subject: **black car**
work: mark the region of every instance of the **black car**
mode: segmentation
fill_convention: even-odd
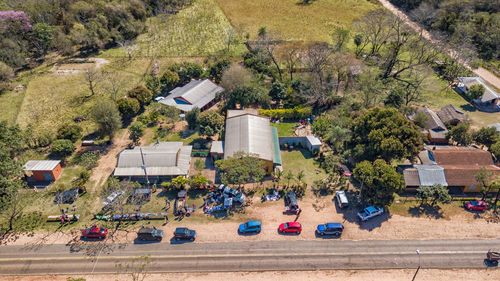
[[[138,239],[144,241],[161,241],[163,237],[163,230],[156,229],[155,227],[151,228],[145,228],[143,227],[138,231],[137,236]]]
[[[196,232],[195,230],[191,230],[187,228],[176,228],[175,232],[174,233],[174,239],[178,241],[179,240],[187,240],[194,241],[196,236]]]

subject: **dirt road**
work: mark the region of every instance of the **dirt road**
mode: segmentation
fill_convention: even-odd
[[[423,37],[428,40],[442,51],[453,57],[456,51],[452,49],[448,45],[441,41],[434,38],[428,31],[424,29],[418,24],[410,19],[408,16],[387,0],[378,0],[382,5],[393,13],[399,18],[405,22],[413,29],[418,33],[422,32]],[[475,74],[483,79],[495,87],[500,89],[500,79],[492,73],[485,69],[481,67],[473,69],[464,61],[457,61],[470,70]]]

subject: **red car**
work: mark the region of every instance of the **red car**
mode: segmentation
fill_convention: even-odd
[[[281,233],[291,233],[300,234],[302,230],[302,227],[300,223],[298,222],[286,222],[288,223],[283,223],[279,226],[278,231]]]
[[[337,166],[338,169],[340,173],[346,177],[351,177],[352,175],[352,174],[349,169],[345,164],[338,163]]]
[[[94,238],[103,239],[107,236],[108,230],[104,228],[100,228],[94,225],[90,228],[86,229],[82,231],[82,237],[85,238]]]
[[[484,201],[480,201],[476,200],[477,201],[473,201],[465,203],[464,206],[467,210],[479,211],[483,211],[487,209],[487,206],[485,202]]]

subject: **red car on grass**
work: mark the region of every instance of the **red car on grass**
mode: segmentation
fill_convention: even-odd
[[[475,201],[467,202],[464,205],[464,206],[467,210],[478,211],[483,211],[487,209],[487,205],[484,201],[480,201],[476,200]]]
[[[94,238],[103,239],[107,236],[108,230],[104,228],[100,228],[94,225],[93,226],[87,229],[84,229],[82,232],[82,237],[85,238]]]
[[[286,222],[288,223],[283,223],[279,225],[278,231],[281,233],[291,233],[300,234],[302,230],[302,227],[300,223],[298,222]]]

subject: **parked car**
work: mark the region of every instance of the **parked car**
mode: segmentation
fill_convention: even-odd
[[[249,221],[247,222],[239,225],[238,232],[243,234],[246,233],[260,233],[261,229],[261,222],[259,221]]]
[[[108,230],[104,228],[100,228],[95,225],[93,225],[93,226],[87,229],[84,229],[82,232],[82,237],[85,238],[95,238],[102,239],[106,238],[108,231]]]
[[[376,216],[380,215],[384,212],[383,208],[371,206],[367,207],[360,212],[358,212],[358,216],[361,221],[366,221]]]
[[[341,208],[345,208],[349,206],[349,202],[346,195],[344,191],[336,191],[335,198],[340,209]]]
[[[468,210],[477,211],[483,211],[487,209],[487,204],[483,201],[476,200],[474,201],[464,203],[464,207]]]
[[[324,223],[326,224],[321,224],[317,226],[316,232],[317,234],[322,236],[327,235],[333,235],[338,236],[340,237],[342,233],[344,228],[342,224],[340,223]]]
[[[125,192],[121,190],[111,193],[103,202],[104,208],[106,208],[110,207],[124,198]]]
[[[292,212],[297,212],[299,209],[295,193],[292,191],[290,191],[286,193],[284,200],[287,211]]]
[[[341,174],[347,177],[351,177],[352,175],[352,174],[348,167],[344,164],[338,163],[337,166],[338,169]]]
[[[140,240],[145,241],[161,241],[164,233],[163,230],[156,229],[156,227],[151,228],[147,228],[143,227],[138,231],[137,236],[138,234],[137,238]]]
[[[189,230],[191,229],[180,227],[182,228],[176,228],[176,229],[174,233],[174,239],[178,241],[181,240],[187,240],[194,241],[196,237],[196,231],[194,230]]]
[[[55,197],[54,202],[56,204],[72,204],[75,202],[77,198],[79,193],[79,189],[74,189],[76,190],[69,190],[62,192],[58,192]]]
[[[278,231],[281,233],[291,233],[300,234],[302,230],[302,227],[300,223],[298,222],[286,222],[288,223],[283,223],[279,225]]]
[[[226,198],[232,198],[234,202],[236,202],[242,204],[243,204],[246,198],[246,196],[241,192],[239,190],[228,187],[229,186],[220,185],[218,189],[223,191],[223,197]]]

